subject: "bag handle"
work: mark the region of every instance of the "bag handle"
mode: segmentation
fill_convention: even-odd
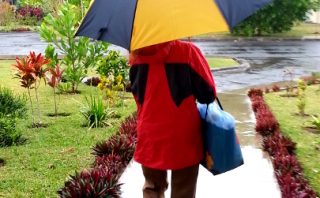
[[[216,100],[221,110],[224,110],[220,101],[218,97],[216,97]],[[210,105],[207,104],[206,112],[205,116],[205,120],[206,119],[208,111],[208,106]]]

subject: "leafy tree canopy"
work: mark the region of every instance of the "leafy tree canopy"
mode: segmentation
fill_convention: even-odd
[[[320,9],[320,0],[274,0],[273,3],[260,10],[255,14],[251,16],[244,21],[239,24],[233,29],[232,33],[236,35],[259,36],[264,34],[277,33],[288,31],[293,27],[294,23],[298,21],[302,21],[306,20],[308,12],[311,10],[315,10]]]

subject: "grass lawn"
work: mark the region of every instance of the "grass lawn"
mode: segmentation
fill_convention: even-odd
[[[289,31],[284,33],[274,34],[270,36],[288,37],[298,37],[305,36],[316,35],[320,36],[320,24],[302,23],[300,23],[295,26]]]
[[[212,57],[208,57],[206,58],[209,64],[212,69],[221,68],[231,67],[239,65],[239,63],[233,59],[232,58],[228,58]]]
[[[281,33],[267,35],[263,35],[263,36],[270,37],[278,37],[282,38],[291,37],[298,37],[307,36],[316,35],[320,36],[320,24],[302,23],[297,23],[290,31]],[[196,37],[221,37],[230,38],[234,37],[229,33],[227,32],[224,32],[220,33],[216,33],[206,34],[198,36]]]
[[[266,94],[265,99],[274,114],[279,121],[281,130],[284,135],[290,138],[297,143],[297,147],[296,154],[301,165],[304,170],[304,173],[310,184],[319,195],[320,193],[320,133],[316,134],[306,131],[303,126],[312,125],[308,122],[313,119],[309,116],[299,116],[294,114],[298,112],[297,103],[297,98],[289,97],[291,98],[278,96],[284,92],[277,92],[279,93]],[[315,115],[320,116],[320,96],[319,85],[315,86],[308,86],[307,91],[307,99],[306,114]]]
[[[90,168],[94,158],[91,154],[91,148],[99,141],[105,140],[111,135],[117,131],[119,125],[119,121],[123,120],[135,110],[135,105],[129,93],[124,106],[117,107],[117,111],[121,116],[120,120],[116,119],[112,120],[113,125],[109,127],[88,130],[88,128],[80,126],[84,123],[84,119],[78,110],[83,106],[85,95],[89,96],[91,94],[97,95],[100,92],[95,88],[81,85],[79,89],[82,93],[77,95],[60,95],[60,112],[72,113],[71,116],[54,118],[47,117],[46,114],[54,112],[53,94],[51,87],[42,85],[39,90],[41,95],[40,98],[43,122],[49,124],[48,128],[33,129],[28,127],[32,124],[31,112],[25,120],[20,120],[17,127],[21,130],[24,137],[28,139],[24,145],[0,148],[0,158],[5,159],[6,163],[4,167],[0,167],[0,197],[57,197],[56,191],[63,185],[69,175],[86,168]],[[18,80],[13,78],[11,65],[14,61],[0,61],[0,85],[11,88],[17,94],[27,93],[27,91],[20,87]]]
[[[26,31],[24,30],[33,31],[37,31],[38,27],[39,26],[31,26],[25,25],[21,25],[14,23],[13,24],[6,26],[0,26],[0,32],[11,32],[17,30],[22,30]]]

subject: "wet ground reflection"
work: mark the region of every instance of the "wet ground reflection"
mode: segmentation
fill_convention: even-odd
[[[280,198],[281,196],[279,189],[273,174],[272,164],[266,159],[261,150],[250,146],[247,146],[242,148],[243,155],[245,160],[245,164],[238,168],[223,174],[216,176],[211,175],[206,169],[200,166],[197,188],[197,198],[233,198],[237,197],[242,198]],[[122,188],[122,198],[142,197],[142,188],[144,181],[140,165],[135,162],[131,162],[128,167],[120,179],[120,183],[123,183]],[[166,192],[166,197],[170,197],[170,187]],[[168,177],[169,179],[171,175],[169,171]]]

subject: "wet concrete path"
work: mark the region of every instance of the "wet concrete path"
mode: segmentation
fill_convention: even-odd
[[[280,198],[281,194],[276,180],[274,176],[272,165],[268,157],[260,148],[260,140],[256,135],[254,130],[255,122],[254,114],[252,113],[249,98],[245,95],[246,90],[237,90],[239,91],[224,92],[219,95],[221,101],[224,108],[236,118],[237,122],[237,131],[240,141],[245,164],[238,168],[229,172],[216,176],[211,175],[207,170],[200,166],[197,188],[197,198],[232,198],[236,197],[243,198]],[[123,183],[122,189],[123,193],[121,197],[125,198],[138,197],[142,197],[142,188],[144,181],[140,165],[136,162],[132,162],[122,176],[119,182]],[[170,188],[166,192],[166,197],[170,197]],[[169,172],[168,178],[170,178],[170,174]]]

